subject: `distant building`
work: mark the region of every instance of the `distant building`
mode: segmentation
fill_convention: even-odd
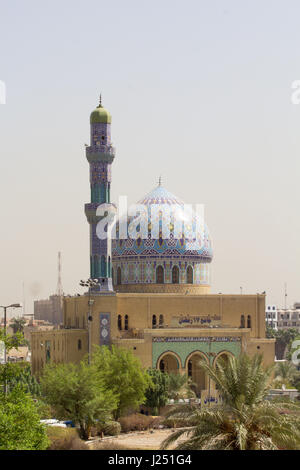
[[[295,303],[293,308],[289,309],[280,309],[277,311],[278,315],[278,329],[282,329],[295,328],[299,330],[300,332],[300,303]]]
[[[48,322],[54,325],[58,325],[63,322],[62,303],[62,295],[50,295],[49,299],[43,300],[38,300],[34,301],[34,320],[43,320]]]
[[[275,305],[267,305],[266,308],[266,325],[276,330],[278,329],[278,313],[277,309]]]

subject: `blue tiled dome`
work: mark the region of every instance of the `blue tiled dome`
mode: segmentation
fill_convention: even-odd
[[[173,257],[185,259],[191,258],[196,261],[210,262],[213,256],[211,242],[207,226],[203,223],[202,225],[193,211],[191,214],[184,213],[184,202],[160,185],[143,198],[139,200],[137,204],[143,204],[147,208],[146,213],[129,218],[128,223],[128,238],[122,240],[118,239],[118,222],[117,225],[117,239],[112,241],[112,253],[113,259],[142,257],[153,258],[161,257],[166,258],[173,258]],[[130,227],[133,220],[136,227],[147,224],[148,229],[148,233],[147,237],[134,239],[131,233]],[[176,239],[176,231],[175,227],[181,227],[184,225],[189,230],[193,231],[196,235],[194,239],[181,237]],[[151,223],[151,209],[153,205],[160,205],[165,204],[170,206],[171,217],[169,220],[167,212],[157,212]],[[163,238],[161,228],[163,223],[167,224],[170,219],[170,236],[167,238]],[[158,228],[156,236],[152,237],[151,229],[153,224]],[[196,231],[198,221],[198,230]]]

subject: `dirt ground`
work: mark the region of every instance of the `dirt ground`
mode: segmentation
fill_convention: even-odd
[[[164,439],[172,433],[172,429],[161,429],[163,430],[144,431],[132,433],[122,434],[116,437],[106,438],[100,440],[100,442],[104,443],[118,444],[123,446],[131,450],[158,450],[160,446]],[[89,444],[92,450],[97,441],[89,442]],[[174,448],[178,444],[175,444],[168,449]],[[181,439],[177,441],[184,440],[182,437]]]

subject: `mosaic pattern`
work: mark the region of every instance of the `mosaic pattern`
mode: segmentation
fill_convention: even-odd
[[[171,274],[173,265],[178,265],[180,272],[179,283],[186,283],[186,270],[189,265],[193,268],[193,284],[209,284],[209,265],[213,256],[211,241],[207,226],[199,221],[194,213],[186,214],[183,209],[184,203],[160,185],[137,203],[146,205],[147,211],[128,219],[128,239],[118,239],[119,229],[119,223],[117,222],[116,231],[117,239],[112,241],[112,254],[114,273],[120,266],[122,273],[122,284],[156,283],[156,267],[162,264],[164,268],[164,283],[172,283]],[[132,225],[132,232],[140,226],[147,227],[148,236],[144,239],[140,238],[134,239],[130,238]],[[186,239],[182,236],[176,238],[175,234],[182,233],[186,226],[189,232],[194,234],[194,238]],[[170,208],[169,214],[159,208],[162,204]],[[163,237],[162,230],[168,229],[167,238]]]
[[[156,368],[159,357],[166,352],[172,352],[178,355],[181,361],[182,367],[186,366],[186,360],[191,353],[196,352],[201,352],[208,356],[209,356],[209,352],[213,353],[213,357],[222,352],[229,352],[236,356],[240,355],[241,349],[241,345],[240,338],[215,338],[209,345],[209,338],[200,338],[194,337],[193,340],[187,341],[182,341],[183,338],[178,338],[178,341],[173,338],[165,338],[165,341],[157,342],[159,341],[153,341],[152,346],[152,367]]]
[[[111,164],[114,158],[114,150],[111,144],[111,125],[108,123],[91,123],[91,138],[90,147],[86,147],[86,156],[90,166],[90,174],[91,202],[85,205],[85,211],[87,219],[90,225],[90,277],[98,280],[101,287],[101,292],[112,291],[111,271],[112,273],[111,250],[111,245],[107,243],[107,240],[100,240],[96,234],[96,228],[97,224],[101,218],[96,216],[97,208],[99,204],[104,203],[110,204]],[[96,287],[93,291],[100,291],[100,287]]]

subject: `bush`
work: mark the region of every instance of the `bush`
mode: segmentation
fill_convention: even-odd
[[[121,430],[121,425],[119,422],[115,421],[110,421],[106,423],[105,423],[102,429],[105,435],[112,436],[116,436],[120,434]]]
[[[121,427],[122,432],[139,431],[147,430],[148,429],[153,428],[158,419],[159,418],[151,417],[153,416],[148,416],[138,413],[123,417],[122,416],[119,420]]]
[[[47,426],[47,434],[50,441],[50,445],[47,450],[90,450],[87,444],[79,438],[78,431],[74,428],[64,428],[53,426]]]

